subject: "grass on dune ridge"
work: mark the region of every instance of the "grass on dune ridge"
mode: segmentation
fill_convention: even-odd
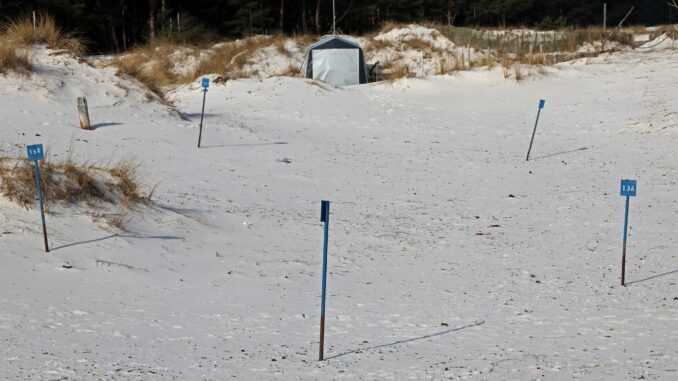
[[[143,193],[139,174],[140,168],[139,164],[129,159],[103,166],[96,165],[86,162],[76,162],[69,153],[67,158],[61,161],[51,161],[48,157],[39,164],[44,199],[47,209],[57,205],[69,206],[86,205],[98,210],[107,206],[116,206],[122,211],[134,208],[137,205],[149,202],[154,189]],[[25,159],[10,158],[3,156],[0,160],[0,195],[9,201],[27,209],[36,204],[37,188],[33,163]],[[109,220],[112,225],[120,227],[122,220]]]
[[[56,23],[53,17],[46,14],[37,14],[34,28],[32,17],[19,18],[10,21],[0,28],[0,74],[5,74],[12,72],[23,75],[30,74],[32,67],[30,53],[32,46],[37,44],[44,45],[51,49],[65,51],[77,56],[84,54],[85,48],[83,42],[72,34],[64,32]]]

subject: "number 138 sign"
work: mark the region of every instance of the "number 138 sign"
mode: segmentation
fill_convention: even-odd
[[[637,182],[636,180],[632,180],[624,179],[626,180],[621,180],[621,188],[620,195],[623,196],[636,196],[636,186]]]
[[[42,144],[38,144],[34,145],[30,145],[27,147],[28,159],[29,160],[33,161],[37,161],[44,160],[44,152]]]

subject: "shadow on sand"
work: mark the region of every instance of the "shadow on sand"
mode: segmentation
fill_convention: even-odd
[[[413,338],[401,340],[389,343],[353,350],[349,351],[325,358],[327,360],[351,354],[359,353],[380,348],[388,347],[411,342],[443,335],[453,332],[462,330],[468,328],[481,325],[485,323],[485,321],[482,321],[462,326],[431,334]]]
[[[124,123],[114,122],[107,122],[105,123],[99,123],[91,125],[91,129],[94,130],[98,130],[96,129],[112,126],[121,125]]]
[[[675,270],[656,275],[642,279],[629,282],[626,282],[626,286],[628,286],[633,284],[651,280],[654,279],[665,276],[678,273],[678,269],[676,270]]]
[[[530,158],[530,161],[552,157],[566,154],[571,153],[582,151],[589,149],[588,147],[583,147],[578,149],[572,150],[559,152],[547,155],[546,155]]]
[[[126,238],[149,239],[174,240],[183,240],[183,237],[173,236],[152,236],[133,234],[112,234],[110,235],[94,239],[71,243],[55,247],[49,249],[52,251],[78,245],[82,245],[107,240],[113,238]]]
[[[218,145],[208,146],[201,146],[201,148],[210,148],[229,147],[239,147],[256,146],[277,145],[283,145],[290,144],[287,142],[273,142],[271,143],[253,143],[231,144]]]

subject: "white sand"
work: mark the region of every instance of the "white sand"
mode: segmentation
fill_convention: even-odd
[[[113,68],[97,69],[42,50],[35,53],[36,71],[32,78],[0,77],[0,154],[25,155],[25,144],[44,143],[51,155],[61,159],[71,146],[76,159],[103,163],[132,155],[142,163],[147,184],[158,183],[154,206],[128,213],[122,233],[93,222],[81,208],[65,208],[47,217],[52,253],[42,253],[39,213],[0,200],[0,374],[4,379],[133,380],[379,379],[580,380],[675,379],[678,361],[678,271],[676,142],[678,132],[678,54],[675,50],[619,53],[560,65],[518,83],[503,78],[500,68],[338,89],[299,78],[246,79],[209,87],[202,149],[196,149],[201,96],[198,84],[178,88],[167,96],[189,120],[147,95],[137,83],[115,77]],[[326,361],[317,362],[322,227],[319,221],[320,199],[331,199]],[[623,205],[618,189],[621,178],[638,179],[638,197],[631,200],[627,287],[619,287]],[[86,94],[95,131],[79,130],[74,99]],[[524,159],[540,97],[546,99],[530,163]]]

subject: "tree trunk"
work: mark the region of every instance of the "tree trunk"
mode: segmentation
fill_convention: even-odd
[[[301,16],[302,24],[302,30],[304,34],[307,34],[308,33],[306,13],[306,0],[302,0],[302,8],[301,12],[302,12]]]
[[[149,0],[148,5],[149,3],[149,13],[148,22],[149,34],[149,38],[151,41],[155,40],[155,18],[156,0]]]
[[[280,21],[279,26],[282,33],[284,33],[284,14],[285,0],[280,0],[280,12],[279,10],[280,17]]]
[[[456,16],[456,12],[453,11],[453,7],[449,7],[447,10],[447,16],[448,26],[452,26],[454,22],[454,20]]]
[[[353,0],[350,0],[350,1],[345,11],[340,17],[336,19],[336,23],[338,23],[342,20],[348,15],[352,8],[353,2]]]
[[[111,35],[113,44],[115,48],[116,54],[119,53],[119,44],[116,31],[114,25],[111,25]]]
[[[127,49],[127,37],[126,33],[125,16],[125,12],[124,7],[121,12],[122,18],[121,16],[122,22],[122,39],[123,51],[126,51]]]
[[[320,14],[321,0],[317,0],[315,14],[315,28],[317,33],[320,34],[321,32],[320,18]]]
[[[447,15],[448,26],[452,26],[456,17],[457,12],[456,11],[456,1],[453,0],[448,2],[447,13],[446,17]]]

